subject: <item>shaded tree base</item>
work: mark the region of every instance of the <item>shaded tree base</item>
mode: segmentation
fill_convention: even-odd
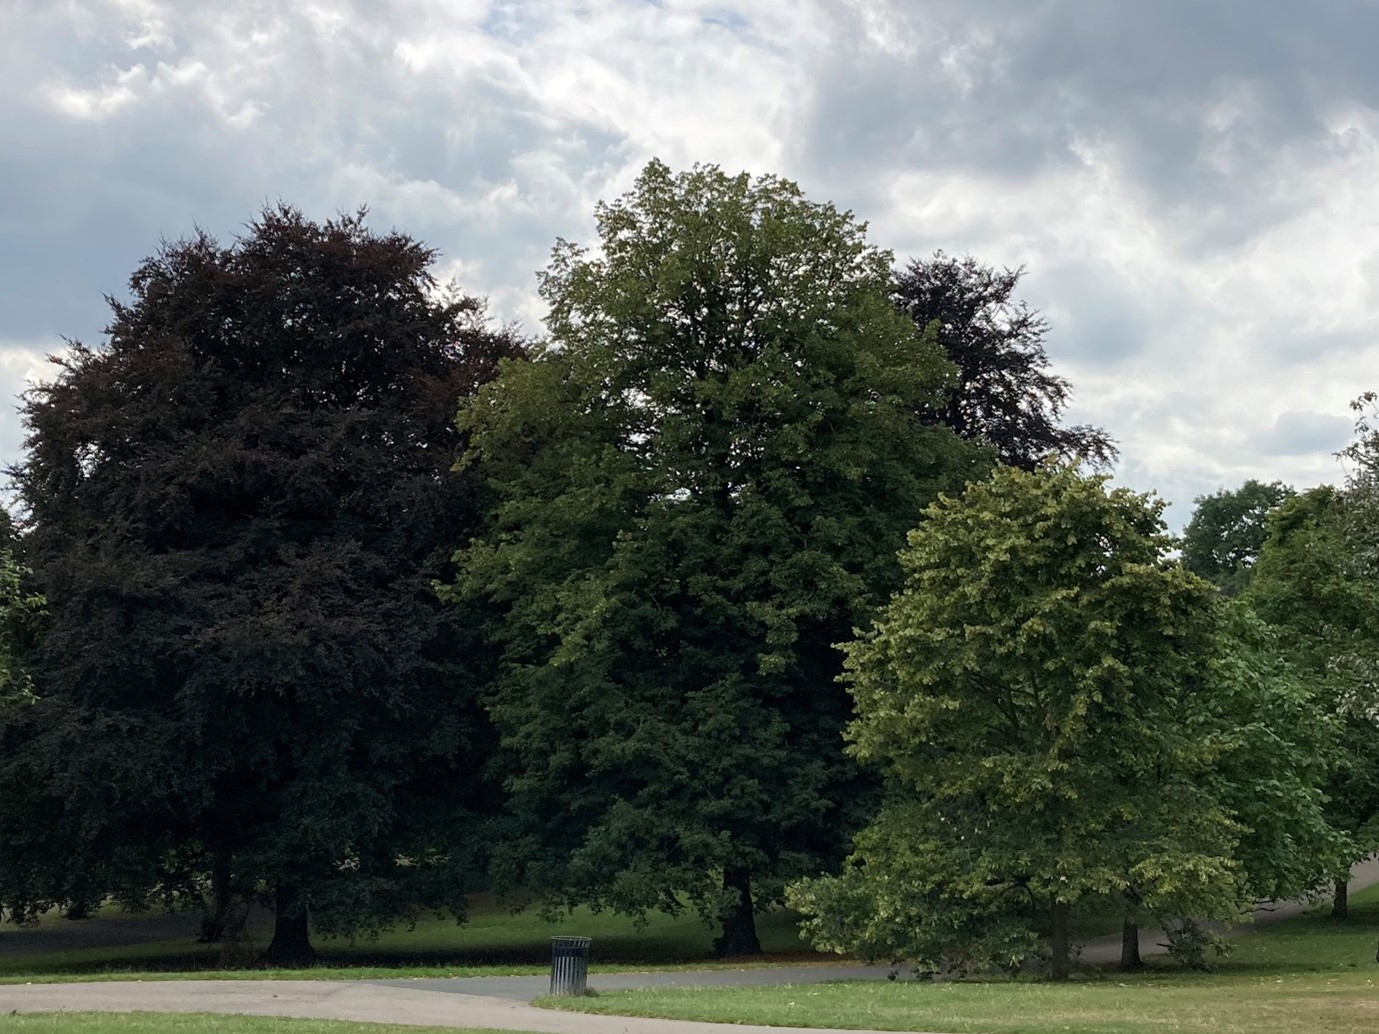
[[[753,924],[745,929],[735,924],[731,928],[726,923],[723,934],[714,941],[713,953],[716,958],[725,958],[741,956],[758,955],[762,953],[761,945]]]
[[[722,935],[714,941],[713,956],[721,958],[761,954],[762,950],[755,923],[755,910],[751,893],[750,871],[740,868],[729,868],[724,871],[723,883],[724,891],[735,898],[724,918]]]
[[[1143,971],[1144,967],[1140,952],[1138,925],[1127,920],[1123,924],[1121,957],[1119,967],[1121,972],[1136,972]]]
[[[283,938],[276,932],[264,956],[264,962],[271,967],[282,968],[305,968],[314,965],[318,958],[317,954],[305,933],[299,935],[295,933]]]
[[[309,928],[309,918],[306,908],[299,905],[299,898],[295,889],[278,885],[275,896],[275,921],[273,937],[265,954],[264,961],[271,966],[285,968],[300,968],[310,966],[317,961],[317,953],[310,943]]]
[[[1348,894],[1348,881],[1337,880],[1334,885],[1334,891],[1331,917],[1338,919],[1349,919]]]
[[[1070,906],[1065,902],[1054,901],[1050,914],[1051,980],[1060,982],[1068,980],[1070,975]]]

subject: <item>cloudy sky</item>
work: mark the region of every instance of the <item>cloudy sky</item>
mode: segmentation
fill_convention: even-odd
[[[0,0],[0,394],[12,398],[66,337],[99,342],[107,293],[119,295],[139,258],[197,226],[228,238],[267,201],[287,200],[319,218],[368,204],[376,227],[400,226],[441,250],[445,273],[490,299],[494,315],[540,330],[535,277],[556,237],[590,240],[593,202],[622,192],[649,158],[782,174],[869,221],[873,240],[904,258],[941,249],[1027,270],[1022,295],[1051,319],[1050,356],[1076,388],[1073,418],[1102,424],[1121,442],[1120,480],[1170,499],[1174,524],[1187,519],[1194,496],[1253,477],[1311,485],[1341,476],[1332,454],[1349,436],[1348,399],[1379,384],[1379,102],[1379,3],[1374,0],[244,0]],[[11,405],[0,405],[0,460],[17,458],[21,431]]]

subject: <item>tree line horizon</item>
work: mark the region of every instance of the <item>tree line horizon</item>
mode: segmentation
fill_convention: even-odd
[[[400,231],[371,232],[362,212],[316,223],[285,204],[267,208],[228,246],[203,233],[162,247],[136,269],[99,347],[73,343],[24,399],[25,457],[9,470],[20,503],[0,572],[0,914],[23,923],[56,906],[79,914],[101,902],[205,909],[204,936],[234,954],[251,901],[274,911],[270,964],[309,964],[313,935],[366,935],[428,910],[462,917],[475,882],[534,893],[552,909],[587,904],[632,915],[692,909],[718,928],[718,955],[757,954],[756,912],[788,903],[816,947],[940,968],[1019,967],[1035,956],[1068,975],[1071,921],[1090,910],[1122,917],[1128,936],[1140,923],[1166,924],[1180,958],[1205,965],[1208,919],[1239,919],[1255,899],[1343,889],[1348,866],[1379,847],[1379,707],[1374,678],[1379,447],[1371,395],[1360,398],[1345,485],[1302,492],[1254,481],[1200,500],[1177,553],[1157,498],[1105,485],[1116,446],[1103,428],[1061,423],[1072,385],[1049,369],[1045,318],[1015,296],[1022,273],[940,253],[896,265],[849,212],[810,200],[789,180],[650,162],[627,194],[597,206],[594,246],[557,241],[537,284],[550,312],[542,339],[492,324],[483,302],[433,278],[435,252]]]

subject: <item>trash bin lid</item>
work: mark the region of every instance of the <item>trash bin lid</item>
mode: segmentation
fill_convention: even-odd
[[[571,949],[588,948],[592,942],[592,938],[585,936],[557,936],[551,938],[553,948],[566,948]]]

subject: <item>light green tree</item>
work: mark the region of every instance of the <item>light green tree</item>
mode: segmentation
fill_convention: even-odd
[[[11,549],[5,547],[0,553],[0,751],[4,751],[6,726],[19,719],[35,702],[32,681],[22,662],[25,647],[42,615],[46,600],[26,589],[25,582],[26,571],[16,560]],[[20,867],[14,860],[12,846],[5,837],[0,836],[0,888],[7,889],[14,885],[13,878],[6,878],[9,871]],[[0,918],[25,915],[10,895],[0,892]],[[0,533],[11,539],[8,514],[0,510]]]
[[[1379,636],[1379,589],[1364,558],[1366,530],[1356,514],[1364,499],[1330,487],[1319,487],[1302,494],[1277,511],[1246,599],[1275,630],[1287,656],[1324,709],[1340,722],[1340,748],[1324,782],[1330,822],[1352,839],[1348,855],[1336,861],[1330,874],[1334,881],[1333,915],[1348,915],[1348,878],[1351,863],[1379,849],[1379,696],[1375,683],[1376,640]]]
[[[6,714],[33,702],[33,685],[20,660],[22,646],[46,604],[43,597],[26,590],[24,582],[26,571],[17,563],[11,549],[4,549],[0,554],[0,723]]]
[[[679,174],[653,161],[626,196],[597,207],[597,249],[560,242],[539,282],[550,308],[548,344],[529,362],[510,362],[459,418],[493,498],[491,524],[457,555],[456,603],[502,612],[489,635],[500,654],[490,706],[507,750],[510,825],[498,835],[498,877],[542,892],[557,905],[582,901],[634,913],[691,904],[722,926],[721,955],[758,951],[752,909],[779,896],[782,880],[841,854],[867,786],[841,748],[849,701],[836,680],[843,659],[835,646],[900,580],[895,554],[926,504],[989,464],[982,451],[927,420],[954,369],[889,299],[891,261],[850,214],[806,199],[792,182],[701,167]]]
[[[848,647],[847,679],[858,713],[849,730],[852,753],[886,773],[889,795],[840,876],[804,881],[792,890],[791,903],[813,916],[805,925],[818,946],[923,963],[1015,964],[1046,943],[1056,980],[1069,975],[1070,920],[1078,908],[1133,889],[1140,908],[1152,914],[1233,917],[1241,910],[1244,878],[1232,854],[1241,828],[1204,780],[1216,752],[1182,720],[1193,688],[1207,682],[1218,622],[1212,586],[1170,561],[1161,503],[1065,467],[1045,467],[1030,473],[1007,468],[930,508],[901,556],[906,582],[868,632]]]
[[[1196,508],[1184,531],[1182,549],[1182,562],[1187,569],[1216,584],[1226,595],[1235,596],[1247,589],[1256,561],[1268,534],[1268,518],[1275,509],[1294,495],[1293,489],[1281,482],[1263,483],[1250,478],[1237,489],[1225,489],[1195,499]]]

